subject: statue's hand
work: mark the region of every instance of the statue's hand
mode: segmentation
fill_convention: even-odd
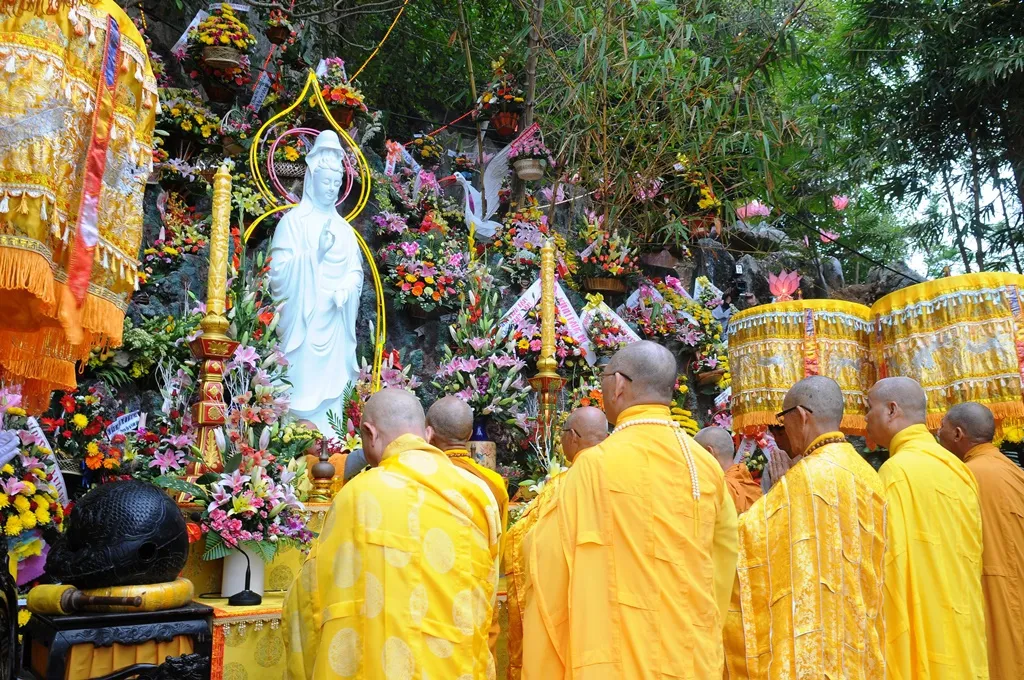
[[[348,297],[348,292],[343,290],[339,290],[334,292],[332,298],[337,308],[342,308],[347,301]]]
[[[330,229],[330,221],[328,220],[325,224],[319,238],[318,254],[321,260],[333,246],[336,240],[335,234]]]

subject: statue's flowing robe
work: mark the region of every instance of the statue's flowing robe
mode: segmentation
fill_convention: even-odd
[[[329,409],[341,417],[343,410],[343,396],[347,387],[359,375],[356,348],[356,323],[363,281],[362,258],[354,231],[347,221],[332,210],[329,215],[317,210],[306,199],[284,217],[274,233],[271,249],[271,284],[274,297],[283,302],[278,330],[282,349],[289,363],[288,378],[292,385],[291,408],[296,415],[314,422],[322,432],[331,432],[326,415]],[[320,262],[318,256],[320,235],[328,219],[337,240]],[[343,296],[340,307],[335,297],[338,291]]]

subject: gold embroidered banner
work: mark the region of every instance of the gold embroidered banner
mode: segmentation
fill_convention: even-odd
[[[946,278],[915,285],[881,298],[871,307],[835,300],[792,301],[755,307],[735,315],[730,324],[729,357],[733,375],[733,419],[737,432],[773,424],[787,390],[807,373],[809,352],[815,351],[820,373],[838,381],[847,399],[843,430],[853,434],[863,434],[866,393],[877,377],[909,376],[922,384],[928,397],[927,427],[936,431],[949,407],[969,400],[983,403],[993,411],[1000,429],[1024,423],[1024,276],[1005,273],[980,273]]]

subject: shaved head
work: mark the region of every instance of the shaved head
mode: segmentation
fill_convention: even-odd
[[[704,428],[697,433],[694,438],[696,442],[714,456],[724,471],[732,465],[735,454],[735,448],[732,436],[725,428],[714,426]]]
[[[911,378],[901,377],[892,377],[880,380],[868,391],[868,408],[867,421],[868,437],[879,445],[888,448],[893,436],[910,426],[926,424],[927,408],[927,396],[920,384]]]
[[[938,438],[942,446],[962,459],[969,450],[980,444],[992,442],[995,437],[996,424],[995,419],[990,409],[980,403],[968,402],[953,406],[944,417],[938,434]]]
[[[595,446],[603,441],[608,435],[608,423],[605,413],[597,408],[588,406],[575,409],[567,418],[562,429],[562,449],[568,461],[572,462],[580,451]]]
[[[360,427],[367,461],[372,465],[378,465],[385,449],[392,441],[405,434],[412,434],[423,438],[425,434],[425,417],[421,403],[415,395],[403,389],[391,388],[375,392],[364,405]]]
[[[426,421],[430,443],[443,450],[456,447],[466,447],[473,430],[473,409],[459,397],[453,395],[444,397],[436,401],[427,412]]]
[[[788,391],[783,401],[783,426],[790,444],[790,456],[803,455],[815,440],[822,435],[840,430],[844,409],[844,399],[840,386],[830,377],[815,375],[800,380]]]
[[[638,341],[628,345],[614,354],[604,372],[606,378],[602,382],[605,404],[609,421],[614,422],[622,411],[634,405],[647,404],[667,405],[671,403],[677,377],[677,363],[674,355],[664,347],[651,341]]]

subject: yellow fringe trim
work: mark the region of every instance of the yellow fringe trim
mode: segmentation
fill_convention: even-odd
[[[932,300],[939,296],[954,292],[998,288],[1013,285],[1024,288],[1024,276],[1002,272],[985,272],[968,274],[934,280],[908,287],[894,292],[881,298],[872,305],[871,310],[872,314],[884,316],[910,305]]]
[[[775,411],[754,411],[733,416],[733,432],[742,432],[760,431],[774,425],[778,425]],[[858,414],[845,414],[841,422],[840,429],[844,434],[863,436],[866,432],[866,416]]]
[[[30,251],[4,247],[0,247],[0,290],[7,298],[11,291],[19,291],[30,294],[36,298],[39,313],[52,317],[56,300],[55,284],[50,263],[40,254]]]
[[[872,309],[862,304],[842,300],[824,299],[813,299],[811,300],[797,300],[765,304],[749,308],[739,312],[731,317],[730,324],[737,324],[746,318],[769,313],[800,312],[807,309],[817,311],[843,313],[860,318],[866,321],[872,320]]]

